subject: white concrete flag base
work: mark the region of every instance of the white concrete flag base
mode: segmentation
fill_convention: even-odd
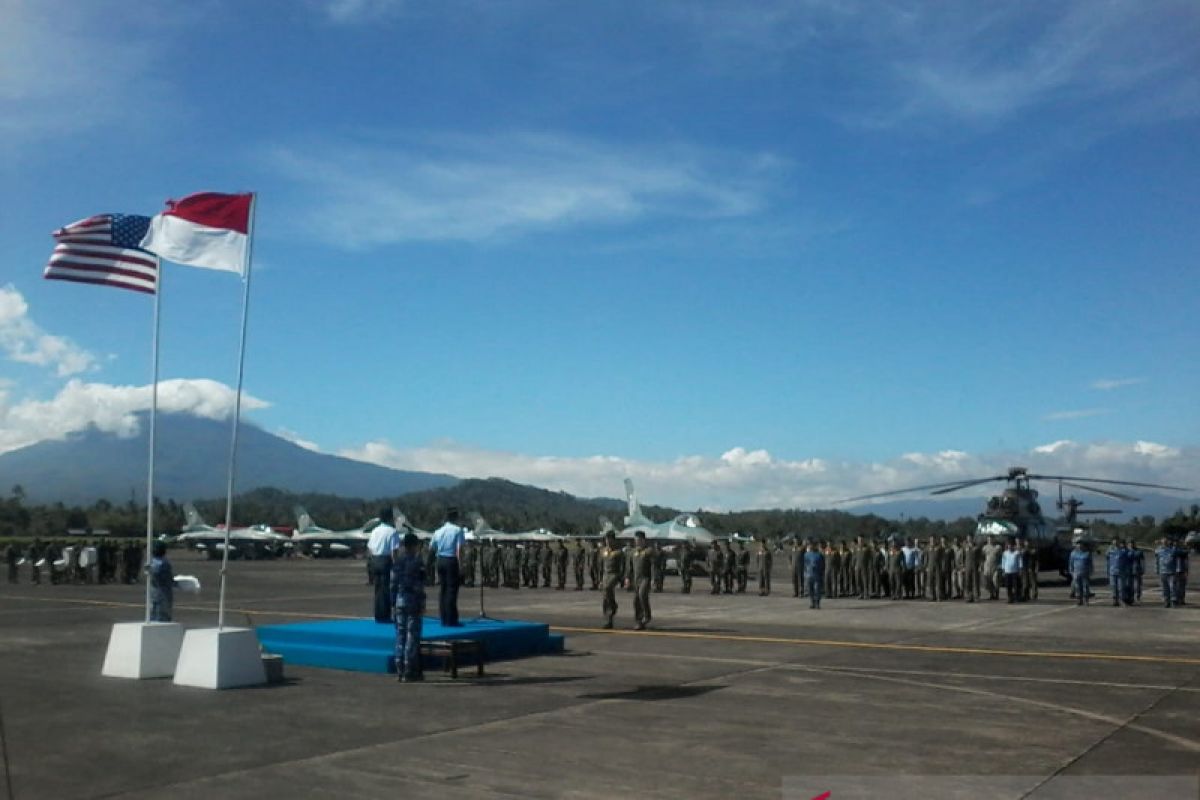
[[[139,679],[170,677],[174,674],[185,632],[182,624],[167,622],[132,622],[113,624],[101,674],[107,677]]]
[[[214,689],[223,689],[266,684],[266,677],[256,632],[247,628],[209,628],[188,630],[183,640],[174,674],[175,685]]]

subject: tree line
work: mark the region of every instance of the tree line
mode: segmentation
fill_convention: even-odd
[[[590,534],[600,531],[602,515],[619,527],[625,512],[625,502],[613,499],[586,499],[495,478],[465,480],[454,486],[385,498],[363,499],[316,493],[293,493],[265,487],[237,495],[234,504],[234,525],[265,524],[286,527],[295,526],[294,506],[303,506],[321,526],[336,530],[357,528],[386,508],[396,504],[413,525],[430,531],[442,523],[447,506],[482,514],[493,529],[517,532],[543,527],[562,534]],[[889,519],[873,514],[855,514],[843,511],[758,510],[717,512],[699,509],[695,512],[707,528],[719,536],[738,533],[773,539],[795,534],[822,539],[840,539],[896,532],[906,537],[963,536],[973,533],[976,521],[970,516],[951,521],[922,518]],[[106,531],[115,537],[144,537],[146,508],[132,500],[118,505],[102,499],[89,506],[66,506],[61,503],[34,505],[27,503],[24,488],[16,485],[0,502],[0,537],[25,536],[60,538],[69,530]],[[1093,531],[1102,539],[1121,537],[1146,542],[1165,534],[1177,535],[1200,528],[1200,506],[1194,505],[1160,521],[1147,514],[1118,523],[1103,519],[1093,521]],[[184,523],[184,508],[173,499],[155,499],[155,532],[176,533]],[[225,498],[214,498],[194,504],[207,522],[214,525],[224,522]],[[644,513],[653,520],[663,521],[680,514],[680,510],[659,506],[643,506]]]

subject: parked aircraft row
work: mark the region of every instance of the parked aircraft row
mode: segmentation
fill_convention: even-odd
[[[648,541],[671,545],[689,542],[703,550],[711,545],[715,538],[694,514],[681,514],[668,521],[656,522],[645,516],[638,502],[632,480],[625,479],[628,509],[623,529],[617,530],[607,518],[601,518],[601,532],[596,535],[572,536],[557,534],[544,528],[520,532],[506,532],[491,527],[480,514],[472,514],[472,527],[467,534],[468,540],[518,543],[600,538],[613,530],[620,540],[631,540],[640,531]],[[296,506],[297,526],[292,536],[276,532],[266,525],[235,528],[228,533],[232,556],[263,557],[280,554],[288,549],[297,549],[308,555],[331,557],[360,555],[366,548],[371,532],[379,523],[379,518],[370,519],[358,528],[336,531],[319,526],[303,507]],[[226,536],[224,528],[207,524],[190,502],[184,506],[186,523],[173,540],[207,552],[210,558],[221,558]],[[396,527],[403,531],[412,531],[424,540],[431,538],[431,533],[414,527],[398,508],[393,508]]]

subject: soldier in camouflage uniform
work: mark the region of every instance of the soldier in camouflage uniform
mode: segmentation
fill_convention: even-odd
[[[736,562],[737,566],[736,571],[737,593],[744,593],[747,587],[751,553],[746,548],[744,542],[739,541],[736,556]]]
[[[552,584],[552,579],[555,561],[555,555],[549,543],[543,543],[541,550],[540,566],[542,581],[542,588],[550,588]],[[536,585],[536,576],[535,578],[535,587]]]
[[[756,569],[758,577],[759,596],[769,596],[771,587],[771,574],[773,563],[773,555],[767,542],[764,540],[759,542],[759,547],[756,556]]]
[[[584,577],[587,570],[587,552],[584,547],[582,540],[576,540],[572,555],[572,565],[575,581],[575,591],[582,591],[584,588]]]
[[[690,542],[685,541],[679,548],[677,555],[677,559],[681,580],[681,593],[685,594],[689,594],[691,590],[692,580],[692,574],[693,552]]]
[[[714,541],[711,546],[708,555],[707,563],[711,587],[710,594],[719,594],[724,570],[724,556],[723,549],[719,541]]]
[[[625,555],[617,546],[615,534],[610,533],[606,535],[604,547],[599,553],[599,562],[601,566],[603,590],[602,605],[602,611],[605,617],[604,629],[609,629],[613,628],[613,620],[618,611],[618,605],[616,599],[616,591],[624,579]]]
[[[601,545],[594,541],[588,551],[588,562],[589,578],[591,585],[591,590],[596,591],[600,590],[603,576],[603,572],[601,556]]]
[[[733,593],[735,584],[737,569],[737,555],[734,551],[731,543],[727,541],[724,549],[723,580],[723,592],[726,594]]]
[[[793,591],[793,597],[800,597],[803,581],[803,551],[800,540],[797,535],[791,542],[791,549],[788,553],[788,566],[790,573]]]
[[[632,573],[630,581],[635,587],[634,600],[635,622],[635,630],[644,630],[646,626],[651,620],[650,596],[652,588],[654,555],[654,551],[647,545],[644,533],[639,530],[635,535],[635,542],[632,558]]]
[[[566,542],[560,540],[554,553],[554,563],[557,583],[556,590],[565,590],[566,586],[570,555],[566,547]]]
[[[665,577],[667,557],[659,542],[654,542],[651,550],[652,558],[652,577],[653,591],[657,593],[662,593]]]

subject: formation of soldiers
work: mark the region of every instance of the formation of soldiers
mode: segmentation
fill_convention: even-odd
[[[711,594],[745,593],[755,575],[759,596],[770,595],[776,558],[786,558],[793,597],[810,597],[813,559],[804,560],[806,552],[820,552],[818,581],[823,598],[840,598],[977,602],[1001,599],[1007,585],[1012,587],[1012,602],[1038,600],[1039,553],[1035,544],[1024,539],[975,541],[967,537],[891,538],[883,542],[859,536],[852,541],[792,540],[790,545],[776,550],[766,541],[719,540],[702,556]],[[607,565],[620,563],[616,588],[636,593],[639,570],[645,568],[650,593],[662,592],[669,564],[680,577],[680,592],[691,593],[698,551],[689,543],[664,547],[658,542],[646,543],[641,553],[636,540],[615,542],[610,553],[603,541],[578,539],[552,542],[472,542],[463,553],[462,585],[474,587],[476,580],[491,588],[524,589],[539,588],[605,591]],[[1155,560],[1168,565],[1160,570],[1169,594],[1181,604],[1186,585],[1186,550],[1175,548],[1170,558]],[[1139,597],[1144,560],[1135,547],[1130,559]],[[1005,575],[1004,563],[1018,565],[1012,574]]]
[[[964,537],[930,537],[925,540],[892,538],[883,543],[870,541],[859,535],[853,542],[793,542],[789,557],[789,569],[792,579],[793,596],[804,597],[806,592],[803,570],[803,555],[806,544],[814,544],[824,558],[822,581],[823,597],[843,598],[907,600],[924,599],[935,602],[954,600],[973,602],[983,599],[998,600],[1005,582],[1001,564],[1006,546],[993,539],[981,544]],[[1036,600],[1038,596],[1039,555],[1036,547],[1020,538],[1006,545],[1018,553],[1019,570],[1014,577],[1016,602]]]
[[[21,571],[26,571],[31,584],[41,584],[44,576],[50,584],[100,584],[119,583],[130,584],[140,582],[145,548],[138,542],[128,541],[120,543],[106,540],[73,542],[55,540],[44,543],[35,539],[27,545],[10,540],[4,549],[8,583],[20,583]]]

